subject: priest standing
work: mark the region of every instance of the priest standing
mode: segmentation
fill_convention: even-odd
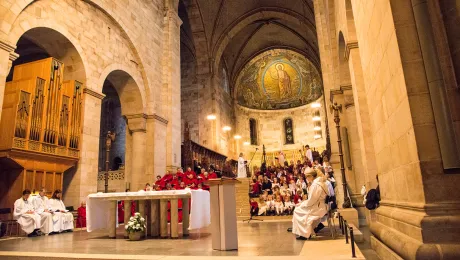
[[[20,226],[23,231],[28,234],[28,237],[40,236],[41,217],[36,212],[31,199],[29,199],[31,191],[27,189],[22,192],[23,196],[21,198],[15,201],[14,206],[14,212],[13,216]]]
[[[41,218],[41,230],[43,233],[51,235],[60,230],[53,230],[53,213],[50,209],[49,205],[49,201],[45,194],[46,194],[46,190],[42,187],[39,191],[39,195],[34,197],[33,203],[34,207],[36,210],[37,214],[39,214]]]
[[[238,160],[238,178],[246,178],[247,176],[246,172],[246,168],[245,161],[243,157],[243,153],[240,153]]]

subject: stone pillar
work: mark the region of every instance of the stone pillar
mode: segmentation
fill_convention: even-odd
[[[134,115],[126,115],[128,122],[128,128],[131,133],[132,139],[131,170],[130,168],[131,176],[131,191],[137,191],[144,188],[145,183],[147,181],[145,177],[146,173],[146,169],[145,164],[146,160],[145,156],[146,150],[146,114],[136,114]]]
[[[1,121],[2,108],[3,104],[4,92],[5,88],[6,78],[8,75],[12,65],[12,62],[18,58],[18,54],[14,53],[16,46],[12,45],[6,41],[4,41],[0,39],[0,119]]]
[[[163,176],[166,172],[166,154],[167,132],[168,120],[157,115],[153,115],[154,143],[153,153],[154,169],[154,174]]]
[[[373,136],[371,127],[372,125],[370,120],[366,94],[366,88],[364,82],[360,55],[357,43],[347,43],[347,57],[348,59],[351,77],[354,102],[355,106],[357,127],[360,143],[361,158],[363,165],[363,171],[367,189],[374,188],[377,186],[376,178],[377,172],[377,168],[375,156],[374,146],[372,138]]]
[[[165,2],[163,32],[163,82],[163,96],[165,97],[162,112],[168,120],[166,139],[166,166],[168,170],[174,170],[181,165],[181,110],[181,96],[180,88],[181,84],[180,65],[180,26],[182,23],[177,13],[178,5],[178,0],[167,0]]]
[[[104,95],[93,90],[86,88],[83,90],[84,96],[83,100],[82,131],[80,149],[80,159],[77,166],[72,168],[64,173],[64,201],[67,206],[74,206],[76,209],[80,204],[80,202],[85,200],[88,194],[97,192],[98,158],[99,151],[100,131],[101,101],[104,97]]]

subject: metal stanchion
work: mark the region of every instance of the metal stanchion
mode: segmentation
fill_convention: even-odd
[[[354,235],[353,231],[353,227],[348,228],[350,229],[350,234],[351,244],[352,254],[352,258],[356,258],[355,246]]]
[[[344,229],[346,241],[346,245],[347,244],[349,243],[348,238],[348,231],[347,229],[348,225],[346,219],[344,222]]]

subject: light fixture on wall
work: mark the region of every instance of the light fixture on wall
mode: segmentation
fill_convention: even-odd
[[[319,126],[315,126],[313,129],[316,131],[321,130],[321,127]]]
[[[242,144],[245,146],[251,145],[250,144],[250,142],[246,141]]]
[[[239,135],[235,135],[234,138],[235,139],[239,140],[239,139],[243,138]]]
[[[315,139],[320,139],[322,136],[319,131],[315,131],[314,139],[317,140]]]
[[[319,116],[315,116],[311,119],[314,121],[320,121],[321,119]]]
[[[207,119],[210,120],[215,120],[216,119],[216,115],[212,114],[211,114],[207,116]]]
[[[311,106],[313,108],[320,108],[321,106],[321,104],[316,102],[314,103],[312,103]]]
[[[225,132],[232,130],[231,129],[231,127],[229,126],[225,126],[221,129]]]

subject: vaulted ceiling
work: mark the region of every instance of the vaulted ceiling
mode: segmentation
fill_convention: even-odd
[[[227,69],[231,85],[233,85],[239,71],[251,58],[264,51],[273,48],[287,48],[303,54],[319,67],[319,58],[313,6],[312,0],[184,0],[179,9],[181,18],[183,20],[181,41],[191,52],[195,52],[195,48],[206,46],[208,59],[213,60],[223,61]],[[204,36],[206,44],[197,45],[192,43],[197,31]],[[198,21],[202,23],[198,31],[192,23]],[[186,8],[187,13],[183,12]]]

